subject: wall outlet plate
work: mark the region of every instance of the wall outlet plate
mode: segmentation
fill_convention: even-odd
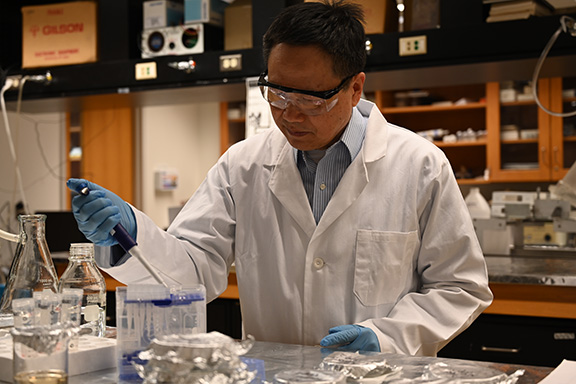
[[[426,54],[427,52],[427,39],[426,35],[417,35],[419,36],[403,37],[399,39],[399,56],[406,56]]]
[[[156,62],[145,62],[143,63],[137,63],[135,66],[135,76],[136,80],[157,79],[157,73]]]

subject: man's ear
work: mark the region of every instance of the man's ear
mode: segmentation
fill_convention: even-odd
[[[352,78],[352,81],[351,86],[353,91],[352,98],[353,105],[356,106],[360,100],[361,96],[362,96],[363,88],[366,77],[365,73],[364,72],[360,72]]]

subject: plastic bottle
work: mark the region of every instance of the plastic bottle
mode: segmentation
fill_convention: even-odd
[[[94,258],[94,247],[92,243],[72,243],[70,249],[69,263],[60,280],[59,289],[61,293],[67,288],[77,288],[83,290],[83,294],[81,308],[81,328],[91,330],[90,335],[101,337],[105,336],[106,322],[106,287],[104,278],[95,263]],[[85,330],[80,333],[84,334]]]
[[[18,243],[7,280],[6,286],[0,304],[0,318],[12,319],[12,300],[20,298],[32,298],[34,292],[51,291],[55,293],[58,291],[58,279],[45,237],[45,215],[19,215],[20,231]]]
[[[473,219],[489,219],[491,216],[491,210],[489,204],[486,200],[482,195],[478,187],[472,187],[469,192],[465,199],[470,214]]]

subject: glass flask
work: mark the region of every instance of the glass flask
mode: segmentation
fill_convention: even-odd
[[[34,292],[49,290],[56,293],[58,288],[58,279],[45,237],[45,215],[19,215],[20,231],[19,240],[9,273],[4,293],[0,302],[0,319],[12,318],[12,300],[20,298],[31,298]]]
[[[72,243],[70,249],[69,264],[60,279],[59,290],[61,292],[68,288],[79,289],[83,290],[81,309],[81,318],[80,325],[81,329],[81,334],[87,334],[86,330],[90,330],[90,335],[101,337],[105,336],[106,320],[106,287],[105,280],[95,263],[94,258],[94,245],[91,243]]]

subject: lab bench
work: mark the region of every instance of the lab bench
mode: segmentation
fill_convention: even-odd
[[[437,363],[444,363],[453,368],[462,367],[471,367],[487,374],[494,372],[499,373],[511,374],[520,369],[524,369],[524,374],[518,379],[517,384],[536,384],[549,374],[553,368],[545,367],[469,361],[458,359],[427,357],[418,357],[389,354],[383,354],[383,358],[389,365],[401,367],[400,373],[406,378],[417,378],[424,372],[426,365]],[[289,369],[311,369],[316,368],[327,354],[326,350],[319,347],[263,342],[256,341],[253,347],[244,356],[248,358],[257,359],[264,361],[265,381],[272,383],[276,373]],[[89,384],[96,383],[100,384],[117,383],[116,369],[111,369],[78,376],[69,377],[69,384]]]
[[[494,301],[471,326],[446,346],[438,355],[445,357],[460,358],[481,361],[496,361],[504,363],[556,366],[564,359],[576,360],[576,257],[552,257],[486,256],[487,265],[491,289],[494,294]],[[217,299],[207,305],[208,331],[216,330],[235,338],[242,338],[241,315],[238,299],[238,287],[235,273],[230,273],[228,289]],[[119,283],[107,280],[110,302],[113,302],[113,291]]]
[[[494,295],[494,303],[483,313],[494,314],[547,317],[569,319],[576,320],[576,254],[565,256],[550,257],[518,256],[486,256],[490,285]]]
[[[490,287],[494,295],[494,301],[479,317],[474,323],[446,346],[438,355],[447,357],[457,357],[475,360],[555,366],[565,359],[576,360],[576,255],[563,257],[552,255],[548,257],[520,256],[486,256]]]

